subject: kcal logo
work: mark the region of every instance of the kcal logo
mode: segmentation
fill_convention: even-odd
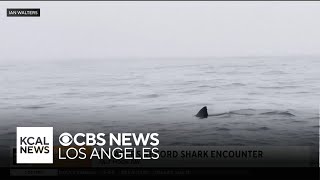
[[[20,164],[52,164],[53,162],[53,127],[17,127],[17,145],[16,143],[17,149],[16,148],[17,152],[16,151],[17,157],[17,163]]]

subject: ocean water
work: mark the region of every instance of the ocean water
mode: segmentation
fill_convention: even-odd
[[[0,151],[15,144],[15,131],[17,126],[53,126],[55,134],[66,132],[74,133],[79,132],[102,132],[106,133],[129,132],[158,132],[161,145],[286,145],[317,146],[319,141],[320,63],[320,57],[230,57],[226,58],[129,59],[49,61],[24,63],[0,62],[0,142]],[[199,119],[194,116],[203,106],[207,106],[209,114],[221,114],[203,119]]]

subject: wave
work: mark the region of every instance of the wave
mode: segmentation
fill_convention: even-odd
[[[239,110],[235,110],[226,112],[218,113],[210,115],[208,116],[215,116],[232,115],[243,115],[247,116],[252,115],[273,115],[290,116],[295,116],[294,114],[288,111],[271,110],[267,110],[249,109],[241,109]]]
[[[287,73],[283,71],[279,71],[273,70],[274,71],[269,71],[261,73],[264,75],[278,75],[287,74]]]
[[[230,131],[230,129],[229,128],[225,128],[221,127],[222,128],[217,128],[217,131]]]
[[[244,130],[253,131],[259,131],[264,130],[262,131],[271,130],[269,127],[263,126],[264,127],[252,128],[247,128]]]
[[[294,88],[298,88],[301,86],[261,86],[257,88],[264,89],[281,89]]]
[[[296,116],[288,111],[270,111],[268,112],[260,113],[260,115],[276,115],[291,116]]]
[[[46,108],[50,106],[56,104],[54,103],[45,103],[41,104],[35,105],[23,106],[20,108],[24,109],[39,109]]]
[[[221,86],[228,87],[230,86],[235,87],[239,87],[246,86],[246,84],[240,83],[229,83],[231,84],[226,84]]]
[[[156,108],[155,108],[149,109],[153,111],[158,111],[169,110],[169,107],[158,107]],[[148,111],[149,111],[150,110],[148,110]]]
[[[216,88],[216,86],[204,85],[200,85],[196,87],[200,88]]]

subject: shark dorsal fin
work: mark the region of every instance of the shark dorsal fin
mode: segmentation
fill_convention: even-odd
[[[196,115],[196,117],[203,118],[207,118],[208,116],[207,108],[205,105]]]

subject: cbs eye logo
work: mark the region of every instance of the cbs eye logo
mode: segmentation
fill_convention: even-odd
[[[59,137],[59,141],[62,146],[67,146],[71,145],[71,144],[73,140],[73,138],[71,134],[69,133],[62,133]]]

